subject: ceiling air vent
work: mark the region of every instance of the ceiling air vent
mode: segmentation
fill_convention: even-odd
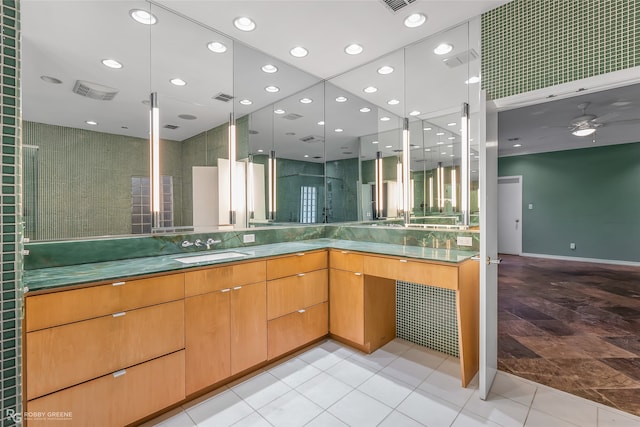
[[[394,12],[396,12],[401,9],[416,1],[417,0],[382,0],[385,5]]]
[[[226,94],[221,92],[212,97],[213,99],[218,100],[224,102],[228,102],[234,98],[232,95]]]
[[[473,49],[472,49],[462,52],[455,56],[449,57],[442,60],[448,67],[453,68],[465,64],[478,58],[479,56],[477,52]]]
[[[308,136],[307,136],[300,138],[301,141],[307,143],[311,143],[324,142],[324,138],[322,136],[310,135]]]
[[[97,100],[106,100],[104,101],[112,100],[118,92],[117,89],[95,83],[90,82],[81,80],[77,80],[73,88],[73,92],[81,96]]]
[[[179,126],[171,124],[168,124],[164,126],[164,128],[174,130],[179,128]]]
[[[295,113],[291,113],[281,117],[284,119],[291,120],[296,120],[304,116]]]

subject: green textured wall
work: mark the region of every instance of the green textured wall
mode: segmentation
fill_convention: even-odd
[[[514,0],[482,15],[482,84],[492,100],[636,66],[640,66],[640,0]]]
[[[2,325],[1,335],[2,347],[2,369],[0,373],[1,388],[0,403],[0,414],[3,426],[15,425],[8,412],[21,413],[21,331],[22,287],[20,281],[23,259],[22,252],[21,198],[21,164],[20,91],[19,78],[20,60],[19,51],[20,47],[19,2],[10,0],[3,0],[0,6],[2,21],[2,44],[0,56],[2,80],[0,85],[2,97],[2,107],[0,111],[0,120],[2,128],[2,183],[0,227],[2,236],[2,252],[0,266],[0,276],[3,290],[0,294]]]
[[[39,240],[125,234],[131,234],[131,176],[149,176],[149,141],[144,139],[25,121],[23,125],[23,144],[38,146],[37,211],[35,215],[35,233],[31,238]],[[163,140],[161,144],[161,169],[164,175],[172,175],[174,179],[175,225],[180,225],[182,215],[180,210],[181,190],[181,171],[179,160],[181,156],[181,147],[179,142]]]
[[[276,167],[277,190],[276,199],[277,210],[276,217],[276,222],[299,222],[300,218],[300,188],[303,186],[311,186],[317,188],[317,199],[316,222],[319,223],[323,222],[322,214],[324,206],[324,164],[320,163],[299,161],[281,158],[277,158]]]
[[[640,262],[640,143],[618,145],[531,155],[499,158],[499,176],[523,175],[522,251],[528,253]],[[576,251],[569,248],[570,242],[576,242]],[[529,202],[535,206],[533,210],[528,209]]]
[[[353,158],[326,162],[327,187],[326,194],[326,201],[328,213],[328,222],[358,221],[358,199],[357,195],[359,179],[358,158]]]

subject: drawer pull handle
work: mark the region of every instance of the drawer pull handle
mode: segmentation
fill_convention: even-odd
[[[242,288],[242,286],[237,286],[232,288],[234,289],[232,290],[238,290]]]
[[[305,273],[298,273],[297,275],[298,277],[302,277],[305,276]]]
[[[407,263],[409,261],[405,259],[400,259],[399,261],[403,263]]]
[[[112,283],[112,286],[121,286],[125,284],[127,282],[122,281],[120,282],[118,282]]]
[[[112,317],[115,318],[125,316],[126,312],[120,312],[112,314]]]
[[[347,254],[350,252],[348,251],[344,251],[344,250],[340,252],[343,254]]]
[[[303,256],[306,254],[304,253],[298,253],[295,255],[299,256]]]
[[[363,274],[360,272],[355,272],[354,274],[357,276],[361,276]]]
[[[223,293],[228,292],[232,289],[228,288],[223,289],[220,291]]]
[[[117,371],[112,374],[114,378],[117,378],[126,374],[126,369],[124,369]]]
[[[298,310],[298,313],[304,313],[307,311],[305,309],[302,309]]]

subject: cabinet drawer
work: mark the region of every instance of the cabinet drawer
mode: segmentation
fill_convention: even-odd
[[[69,416],[61,421],[42,419],[28,419],[29,427],[51,425],[77,426],[82,427],[121,426],[129,424],[185,399],[184,384],[184,351],[179,351],[144,363],[28,402],[26,410],[31,413],[67,412]]]
[[[187,297],[228,288],[264,281],[266,276],[266,265],[265,261],[257,261],[209,268],[185,273],[185,293]]]
[[[324,302],[328,300],[328,274],[326,269],[323,269],[269,281],[267,284],[267,318],[271,319],[294,312],[300,309],[308,307]]]
[[[125,281],[117,281],[112,284],[103,285],[33,296],[29,296],[25,299],[26,327],[27,332],[117,313],[156,304],[184,298],[184,274],[174,274],[144,279]]]
[[[328,333],[328,303],[321,304],[268,321],[268,358],[270,360],[297,348],[325,335]]]
[[[363,261],[364,257],[362,254],[354,252],[341,250],[330,250],[330,268],[348,271],[357,272],[363,272]]]
[[[66,325],[27,333],[26,344],[27,398],[31,399],[122,369],[184,348],[184,300],[181,300]]]
[[[456,290],[458,287],[458,271],[457,267],[429,263],[410,259],[364,256],[364,273],[368,275],[422,284]]]
[[[306,253],[302,252],[296,254],[267,260],[267,280],[270,280],[316,270],[327,268],[327,251],[322,251],[310,252]]]

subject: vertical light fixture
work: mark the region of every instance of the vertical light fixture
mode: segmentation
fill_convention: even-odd
[[[456,210],[457,206],[457,172],[455,166],[451,168],[451,205],[454,211]]]
[[[403,173],[403,166],[401,161],[399,157],[396,168],[396,199],[398,214],[398,216],[404,216],[404,212],[405,206],[404,202]]]
[[[440,212],[442,212],[444,207],[444,170],[441,162],[437,162],[437,176],[438,198],[438,207]]]
[[[462,126],[461,131],[461,189],[461,202],[462,224],[465,228],[469,226],[469,157],[470,153],[469,144],[469,103],[462,103],[461,122]]]
[[[410,220],[411,207],[410,202],[410,192],[412,192],[412,188],[410,186],[410,142],[409,119],[404,117],[403,122],[403,138],[402,171],[403,191],[402,193],[403,201],[402,205],[405,225],[409,224]]]
[[[433,206],[433,195],[434,191],[433,182],[433,176],[430,176],[429,179],[429,211],[431,211],[431,209]]]
[[[253,219],[255,210],[254,203],[254,170],[253,155],[250,154],[248,157],[246,179],[247,183],[246,192],[247,203],[248,219]]]
[[[268,202],[269,208],[269,220],[274,221],[276,217],[276,198],[277,194],[276,183],[276,154],[274,150],[271,150],[269,155],[268,164],[268,184],[269,198]]]
[[[157,93],[153,92],[150,96],[150,103],[151,107],[150,116],[150,127],[151,131],[150,138],[150,172],[151,194],[152,228],[159,227],[160,211],[160,164],[159,133],[159,110]]]
[[[229,164],[229,186],[230,190],[229,201],[229,224],[233,225],[236,221],[236,216],[234,200],[235,196],[234,187],[236,159],[236,127],[233,113],[230,113],[228,130],[229,128],[228,142]]]
[[[376,155],[375,168],[375,175],[376,195],[375,199],[376,213],[376,218],[382,218],[383,214],[383,163],[382,151],[377,151]]]

